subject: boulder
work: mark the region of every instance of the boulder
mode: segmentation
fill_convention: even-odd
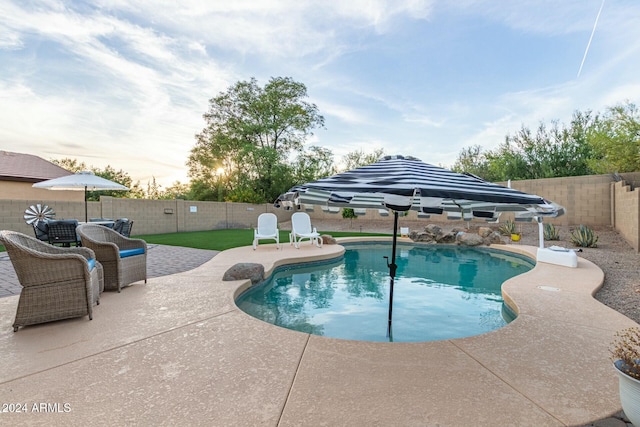
[[[437,242],[439,243],[448,244],[455,243],[458,233],[459,232],[451,231],[449,233],[443,234],[438,238]]]
[[[478,246],[483,244],[484,242],[483,238],[477,234],[473,233],[458,232],[456,240],[459,245],[466,246]]]
[[[334,238],[330,235],[321,235],[321,237],[323,245],[333,245],[337,244],[337,242],[335,238]]]
[[[482,226],[478,228],[478,233],[481,237],[486,238],[490,236],[493,232],[492,228],[488,227],[484,227]]]
[[[425,242],[429,243],[431,242],[435,242],[434,237],[430,234],[426,232],[411,232],[410,237],[413,241],[420,242]]]
[[[443,234],[442,229],[442,228],[437,225],[433,224],[429,224],[425,227],[424,232],[432,237],[432,240],[438,240],[438,237],[442,235]]]
[[[487,236],[484,239],[486,245],[497,244],[506,244],[506,243],[499,232],[492,232]]]
[[[252,284],[258,283],[262,281],[264,277],[264,267],[262,264],[252,263],[237,263],[228,269],[225,273],[223,277],[223,281],[229,281],[250,279]]]

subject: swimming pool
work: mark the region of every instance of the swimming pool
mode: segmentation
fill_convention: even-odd
[[[392,335],[387,336],[387,322],[389,290],[389,271],[383,257],[390,255],[391,243],[345,244],[345,255],[333,261],[278,268],[268,280],[244,292],[236,301],[237,306],[247,313],[268,323],[303,332],[336,338],[371,341],[420,342],[464,337],[481,334],[502,327],[513,319],[513,314],[503,303],[500,287],[505,280],[530,270],[536,263],[531,259],[517,254],[486,248],[468,248],[456,246],[405,244],[398,245],[396,262],[398,266],[394,294]]]

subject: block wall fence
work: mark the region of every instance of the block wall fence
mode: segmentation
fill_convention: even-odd
[[[564,216],[544,221],[563,226],[574,226],[580,224],[592,226],[613,226],[636,251],[640,251],[640,192],[637,188],[640,184],[640,172],[617,176],[603,175],[512,181],[510,187],[525,192],[535,194],[564,206],[567,210]],[[134,220],[133,234],[153,234],[234,228],[255,228],[259,214],[266,212],[277,214],[279,222],[288,222],[293,212],[275,208],[269,204],[255,204],[174,200],[123,199],[102,196],[100,202],[88,202],[88,218],[128,218]],[[34,200],[0,200],[0,228],[18,231],[31,235],[34,231],[25,222],[23,216],[26,208],[39,203],[53,208],[57,219],[73,218],[84,220],[84,202],[56,200],[56,191],[46,193],[51,198]],[[306,212],[314,219],[341,219],[339,209],[329,210],[316,206]],[[377,209],[367,209],[365,215],[359,216],[359,220],[381,220]],[[446,221],[446,216],[431,216],[432,221]],[[417,220],[417,212],[409,212],[407,219]],[[510,214],[502,214],[500,221],[508,219]]]

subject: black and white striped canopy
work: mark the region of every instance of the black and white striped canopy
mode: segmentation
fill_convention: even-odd
[[[423,214],[440,214],[444,212],[457,213],[462,218],[469,219],[473,216],[489,219],[498,217],[500,212],[509,211],[516,212],[516,217],[524,218],[536,216],[558,216],[563,214],[563,208],[540,197],[485,181],[474,175],[458,173],[425,163],[413,157],[396,155],[385,157],[373,164],[294,187],[280,196],[276,204],[289,209],[307,204],[355,208],[387,208],[399,211],[415,210]]]

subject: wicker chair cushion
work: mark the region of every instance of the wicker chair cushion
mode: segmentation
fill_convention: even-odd
[[[87,260],[88,264],[89,271],[91,271],[95,266],[95,264],[96,260],[92,258]]]
[[[120,258],[125,258],[137,255],[141,255],[145,253],[144,249],[142,248],[138,248],[134,249],[120,250],[119,253]]]

